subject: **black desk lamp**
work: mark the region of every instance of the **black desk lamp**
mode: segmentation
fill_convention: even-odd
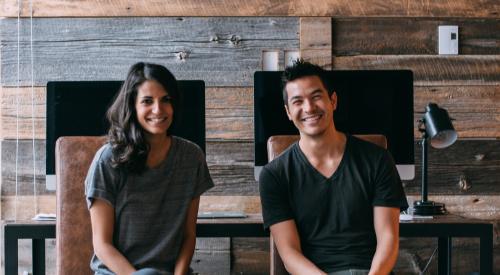
[[[428,141],[430,141],[431,146],[438,149],[445,148],[453,144],[457,139],[457,135],[447,111],[441,108],[436,103],[429,103],[426,107],[426,111],[423,117],[419,122],[418,128],[422,135],[422,188],[421,193],[422,197],[420,201],[415,201],[413,206],[415,215],[437,215],[446,213],[445,204],[431,201],[427,199],[428,192],[427,187],[427,153]]]

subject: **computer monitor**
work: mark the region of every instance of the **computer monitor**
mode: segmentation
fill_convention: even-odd
[[[55,190],[55,144],[58,137],[65,136],[98,136],[107,134],[109,127],[105,114],[107,110],[112,103],[123,82],[119,81],[60,81],[47,83],[46,148],[46,171],[47,189]],[[205,151],[205,83],[200,80],[179,80],[178,86],[183,99],[175,112],[175,122],[170,130],[173,135],[185,138],[195,143]]]
[[[395,160],[400,177],[405,180],[410,180],[414,178],[415,171],[414,162],[413,73],[408,70],[339,70],[327,72],[327,87],[336,91],[338,100],[337,108],[334,114],[335,125],[338,130],[350,134],[382,134],[386,136],[388,143],[388,149]],[[281,71],[273,72],[255,72],[254,77],[255,170],[255,177],[257,181],[262,166],[268,162],[266,145],[268,138],[274,135],[292,135],[299,134],[292,122],[287,118],[282,97]]]

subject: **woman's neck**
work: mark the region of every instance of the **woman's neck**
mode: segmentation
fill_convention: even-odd
[[[165,135],[161,136],[148,137],[147,140],[150,148],[147,159],[147,163],[146,163],[148,167],[153,168],[157,166],[165,159],[168,154],[173,139],[169,136]]]

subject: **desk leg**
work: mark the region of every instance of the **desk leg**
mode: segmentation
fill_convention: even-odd
[[[5,271],[5,275],[18,275],[18,240],[15,232],[11,232],[6,225],[4,228],[4,249]]]
[[[488,233],[482,235],[480,238],[480,274],[493,274],[492,270],[493,268],[493,239],[492,232],[486,232]]]
[[[444,274],[451,275],[452,265],[451,266],[452,260],[452,255],[451,251],[452,247],[452,241],[451,237],[439,237],[438,240],[438,274]]]
[[[45,239],[33,239],[32,242],[32,246],[33,246],[32,250],[33,270],[33,275],[44,275],[45,273]]]

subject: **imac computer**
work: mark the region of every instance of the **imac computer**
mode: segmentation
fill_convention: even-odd
[[[106,111],[112,103],[123,82],[119,81],[67,81],[63,82],[47,82],[46,151],[46,181],[48,190],[55,190],[55,144],[57,139],[62,136],[97,136],[106,135],[109,127],[106,117]],[[195,143],[205,151],[205,86],[203,81],[197,80],[179,80],[178,84],[179,90],[182,95],[182,99],[178,107],[175,111],[174,120],[170,133],[187,139]]]
[[[400,177],[404,180],[410,180],[414,178],[415,171],[414,162],[414,132],[413,99],[413,73],[408,70],[339,70],[327,72],[327,89],[333,89],[337,94],[338,102],[334,117],[336,128],[344,133],[353,134],[382,134],[386,136],[389,150],[395,160]],[[268,162],[266,145],[268,138],[274,135],[299,135],[298,131],[286,115],[282,95],[281,72],[269,72],[255,72],[254,77],[255,175],[257,181],[262,166]]]

